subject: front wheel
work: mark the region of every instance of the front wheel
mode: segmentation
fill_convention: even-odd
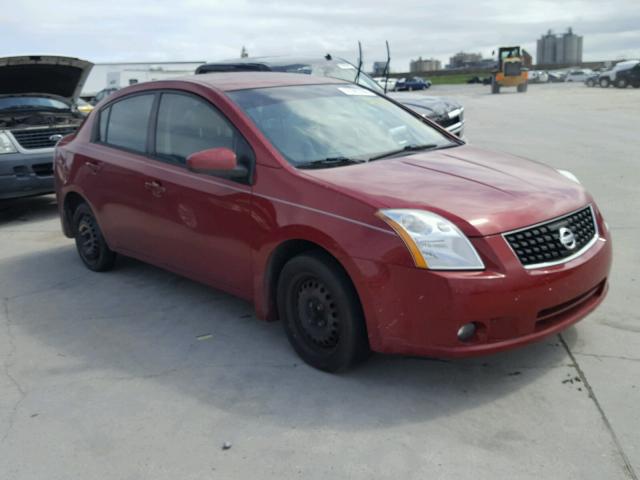
[[[605,77],[600,79],[599,82],[600,87],[604,88],[608,88],[610,85],[610,81],[609,79]]]
[[[103,236],[93,212],[87,204],[81,204],[76,209],[73,215],[73,223],[76,247],[79,255],[86,267],[94,271],[106,271],[111,269],[115,265],[116,254],[108,246]]]
[[[363,313],[356,291],[347,275],[333,258],[321,252],[310,252],[294,257],[284,267],[280,275],[277,288],[278,308],[280,318],[289,341],[300,357],[308,364],[318,369],[329,372],[342,371],[365,359],[369,351],[368,341]]]

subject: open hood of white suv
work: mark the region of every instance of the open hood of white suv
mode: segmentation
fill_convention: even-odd
[[[7,95],[41,94],[54,96],[65,99],[70,102],[75,101],[79,96],[83,86],[93,66],[90,62],[76,58],[57,56],[16,56],[0,58],[0,96]]]

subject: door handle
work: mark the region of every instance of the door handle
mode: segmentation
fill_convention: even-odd
[[[85,164],[93,174],[97,174],[100,170],[102,167],[101,163],[92,161],[85,161]]]
[[[144,185],[147,190],[151,191],[152,195],[156,197],[160,197],[165,193],[166,189],[162,184],[154,180],[152,181],[146,181]]]

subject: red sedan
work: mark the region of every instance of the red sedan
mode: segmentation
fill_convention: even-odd
[[[56,188],[64,234],[75,239],[81,260],[93,271],[110,270],[118,253],[134,257],[253,301],[259,319],[280,319],[293,348],[309,364],[329,372],[344,369],[365,358],[369,351],[443,357],[491,353],[521,345],[560,331],[590,313],[605,297],[612,254],[609,231],[594,201],[572,174],[516,157],[474,149],[422,117],[367,89],[334,79],[267,72],[200,75],[176,80],[145,83],[120,90],[98,105],[77,133],[60,141],[55,158]]]

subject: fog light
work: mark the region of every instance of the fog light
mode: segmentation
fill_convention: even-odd
[[[457,333],[457,336],[460,341],[467,341],[471,340],[474,336],[476,332],[476,327],[475,323],[469,323],[460,327]]]

